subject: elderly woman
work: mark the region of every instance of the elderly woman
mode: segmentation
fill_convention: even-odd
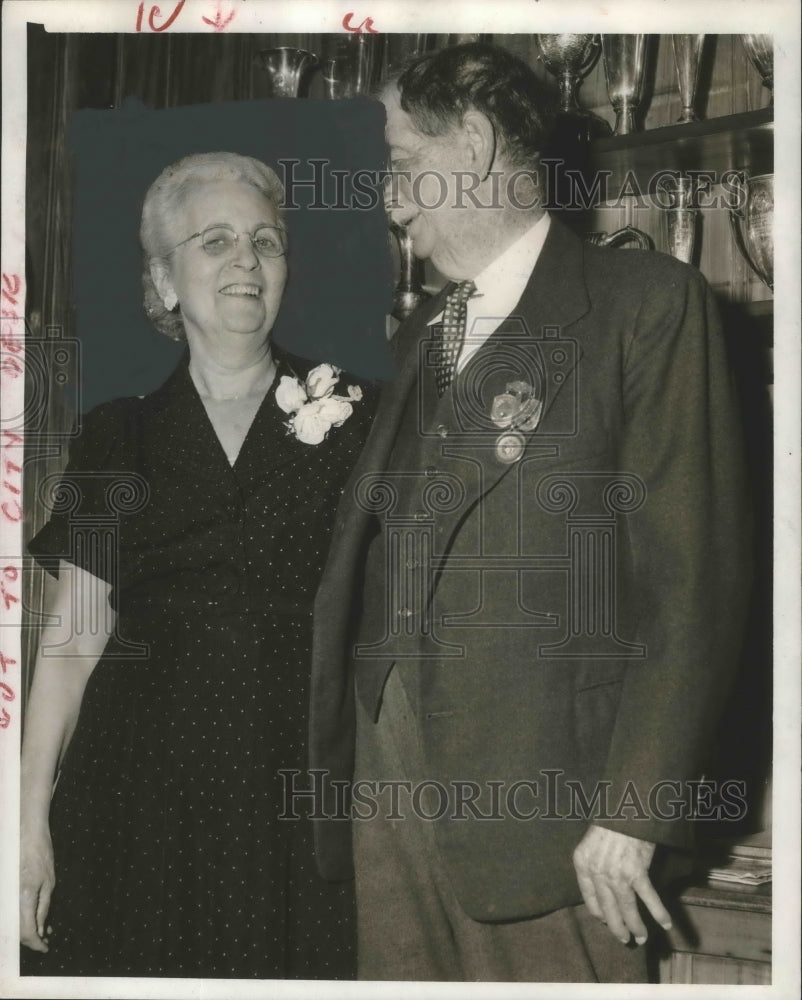
[[[188,342],[185,357],[163,387],[147,396],[104,403],[86,416],[48,524],[31,543],[31,551],[56,578],[34,677],[24,739],[22,771],[21,933],[24,974],[343,978],[353,975],[351,884],[324,882],[316,872],[308,817],[301,816],[303,800],[285,800],[287,772],[304,772],[311,612],[336,503],[366,434],[371,408],[359,389],[327,364],[314,368],[277,350],[269,341],[287,278],[287,239],[279,207],[284,191],[272,170],[256,160],[228,152],[189,156],[164,170],[146,194],[141,223],[146,310],[159,331]],[[112,545],[101,541],[111,516],[117,531]]]

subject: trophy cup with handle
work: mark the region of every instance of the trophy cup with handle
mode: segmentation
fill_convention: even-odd
[[[557,79],[560,90],[560,108],[557,125],[561,132],[574,131],[581,140],[586,141],[610,134],[611,128],[604,119],[580,107],[577,98],[577,92],[582,80],[592,67],[600,52],[599,36],[592,34],[536,34],[535,38],[539,51],[538,59],[542,61],[548,71]]]
[[[641,102],[647,49],[647,36],[642,34],[601,35],[603,59],[608,95],[616,116],[614,135],[627,135],[637,130],[635,113]]]
[[[647,233],[629,225],[610,233],[599,231],[587,233],[584,238],[588,242],[600,247],[620,247],[633,242],[639,249],[652,250],[653,246],[652,240]]]
[[[736,176],[736,184],[740,193],[739,206],[730,208],[729,213],[730,222],[735,242],[744,259],[763,282],[773,291],[773,174],[750,176],[741,170]]]
[[[319,63],[316,55],[304,49],[289,47],[278,47],[259,51],[258,56],[259,65],[268,75],[272,97],[281,98],[306,96],[310,74]]]
[[[771,93],[770,105],[773,104],[773,40],[771,35],[761,34],[742,34],[741,38],[744,48],[750,61],[760,75],[763,84]]]

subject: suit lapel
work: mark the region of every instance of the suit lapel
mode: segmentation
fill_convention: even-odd
[[[573,371],[581,356],[581,346],[563,332],[591,309],[583,272],[583,249],[581,241],[556,219],[552,218],[546,240],[533,272],[516,307],[473,357],[459,377],[480,387],[479,402],[483,414],[489,416],[494,397],[506,391],[507,383],[518,378],[528,382],[527,373],[538,371],[541,375],[541,385],[535,387],[543,402],[543,409],[537,425],[532,431],[523,432],[527,449],[536,444],[538,436],[547,433],[549,412],[562,389],[570,381]],[[483,480],[479,497],[488,492],[519,462],[504,464],[495,454],[496,441],[502,432],[494,428],[488,419],[486,428],[477,439],[477,448],[483,452]],[[497,363],[496,359],[514,345],[514,352],[520,359],[520,372],[515,373]],[[459,448],[459,430],[456,439]]]

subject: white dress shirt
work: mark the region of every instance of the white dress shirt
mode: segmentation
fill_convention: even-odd
[[[476,291],[467,304],[467,316],[466,335],[456,368],[459,373],[468,361],[511,313],[519,301],[538,259],[550,225],[550,215],[545,213],[538,221],[474,278]],[[442,312],[429,321],[429,325],[442,322]]]

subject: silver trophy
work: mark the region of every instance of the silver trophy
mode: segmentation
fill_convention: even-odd
[[[558,81],[560,92],[560,115],[575,121],[587,139],[610,134],[610,127],[606,121],[593,113],[582,109],[578,104],[577,91],[584,77],[592,67],[600,51],[598,36],[591,34],[536,34],[535,38],[540,52],[538,56],[548,70]]]
[[[587,233],[584,238],[588,242],[600,247],[619,247],[629,243],[635,243],[640,249],[649,250],[653,249],[653,243],[648,234],[632,226],[626,226],[609,234],[601,231]]]
[[[695,249],[699,211],[697,203],[699,186],[692,177],[681,175],[673,178],[663,177],[657,183],[658,190],[665,195],[667,203],[663,209],[667,253],[686,263],[692,263]]]
[[[677,70],[682,110],[678,123],[684,123],[699,120],[694,108],[699,71],[704,43],[705,35],[701,34],[693,35],[685,34],[671,36],[675,63]]]
[[[415,257],[413,250],[413,240],[405,227],[391,221],[390,228],[396,238],[399,251],[400,262],[399,266],[400,274],[393,298],[392,315],[401,322],[412,313],[419,303],[432,297],[423,289],[424,267],[423,261]]]
[[[322,74],[326,89],[326,96],[331,99],[349,98],[370,92],[376,82],[380,65],[380,35],[350,33],[341,35],[329,36],[321,64]]]
[[[740,253],[759,278],[773,291],[773,174],[768,174],[749,177],[743,170],[736,175],[736,182],[740,195],[739,206],[730,209],[729,214],[733,236]]]
[[[749,59],[761,77],[762,83],[772,94],[771,100],[773,104],[773,39],[771,35],[761,34],[743,34],[741,37],[743,45]]]
[[[318,62],[317,56],[307,50],[290,47],[278,47],[261,51],[257,54],[260,67],[267,73],[270,82],[271,96],[276,98],[297,97],[306,96],[310,76]]]
[[[408,62],[432,49],[435,41],[435,36],[428,34],[401,34],[387,33],[385,37],[386,58],[388,74],[392,75],[398,71]]]
[[[641,102],[647,49],[647,36],[643,34],[601,35],[604,67],[608,95],[616,116],[614,135],[625,135],[636,131],[635,112]]]

